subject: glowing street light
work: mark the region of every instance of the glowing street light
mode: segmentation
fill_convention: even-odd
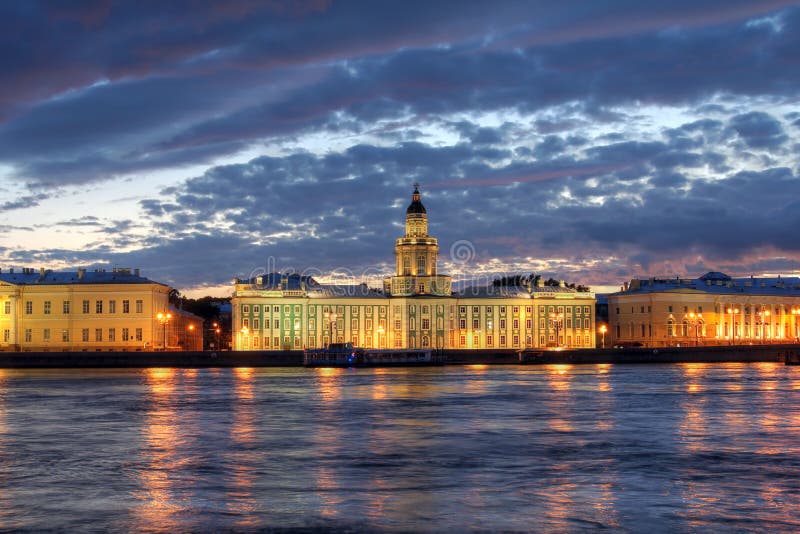
[[[378,335],[379,335],[378,342],[378,347],[379,349],[383,349],[383,336],[385,332],[383,325],[379,325],[376,331],[377,331]]]
[[[156,317],[162,327],[163,344],[163,348],[166,352],[167,346],[167,326],[172,317],[171,313],[164,311],[166,312],[158,312]]]
[[[605,339],[605,335],[607,331],[607,326],[604,324],[600,326],[599,330],[601,334],[601,348],[605,349],[604,348],[605,342],[604,344]]]
[[[741,311],[737,308],[732,308],[728,307],[727,311],[731,316],[731,327],[732,325],[731,338],[730,336],[731,342],[729,343],[733,344],[736,336],[736,328],[735,315]]]
[[[561,346],[560,340],[559,333],[563,323],[564,313],[562,312],[557,313],[553,312],[550,312],[549,316],[551,324],[555,330],[555,334],[556,346]]]

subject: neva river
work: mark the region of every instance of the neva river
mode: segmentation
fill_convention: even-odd
[[[0,370],[0,531],[32,530],[183,531],[286,529],[373,531],[581,531],[604,527],[625,531],[670,532],[749,530],[769,532],[800,530],[800,368],[774,364],[683,365],[475,366],[415,369],[35,370]]]

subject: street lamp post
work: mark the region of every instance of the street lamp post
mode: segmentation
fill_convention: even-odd
[[[383,336],[385,332],[384,326],[380,325],[379,325],[376,331],[377,331],[379,337],[378,338],[378,349],[382,350],[383,348]]]
[[[727,311],[731,316],[731,325],[732,327],[730,339],[730,344],[734,344],[734,342],[736,335],[736,326],[735,315],[739,313],[739,308],[732,308],[728,307]]]
[[[551,323],[555,330],[555,336],[556,346],[561,346],[560,339],[559,335],[564,315],[563,312],[555,313],[551,311],[549,315]]]
[[[695,339],[695,346],[699,346],[699,332],[698,332],[700,324],[702,324],[702,313],[690,312],[684,316],[684,319],[693,330]]]
[[[605,342],[605,335],[607,331],[607,326],[604,324],[600,326],[601,340],[601,348],[603,348],[604,350]]]
[[[167,326],[172,317],[171,313],[164,311],[166,312],[158,312],[156,316],[157,319],[162,326],[163,348],[166,352],[167,346]]]
[[[800,315],[800,307],[791,307],[791,313],[793,317],[793,336],[796,343],[800,340],[800,336],[798,333],[798,315]]]

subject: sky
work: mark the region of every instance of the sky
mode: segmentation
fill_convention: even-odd
[[[776,0],[573,1],[415,1],[257,0],[140,2],[0,1],[0,267],[67,269],[131,267],[190,296],[231,294],[233,280],[272,271],[300,271],[324,280],[364,280],[376,285],[394,269],[394,239],[400,237],[414,182],[420,182],[431,235],[440,239],[439,271],[462,283],[516,273],[536,273],[607,290],[637,276],[697,276],[714,269],[736,276],[800,272],[800,2]]]

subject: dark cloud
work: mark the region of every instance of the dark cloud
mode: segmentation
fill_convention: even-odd
[[[600,121],[625,122],[626,115],[610,108],[635,101],[671,104],[694,102],[711,94],[790,95],[799,82],[800,70],[785,68],[799,45],[800,8],[780,12],[782,32],[769,25],[744,25],[748,17],[773,13],[788,2],[689,4],[667,10],[634,2],[612,11],[581,3],[581,8],[510,2],[497,6],[479,3],[452,6],[442,2],[394,5],[311,2],[284,4],[233,3],[234,8],[222,10],[213,5],[175,2],[154,11],[132,3],[67,7],[44,2],[23,7],[5,3],[0,25],[13,52],[0,57],[9,81],[0,92],[0,157],[34,183],[79,183],[134,172],[201,162],[242,149],[258,140],[318,130],[359,134],[379,120],[514,108],[525,113],[581,101],[579,115],[535,120],[541,133],[553,133]],[[504,141],[495,128],[473,132],[470,141],[491,145]],[[14,45],[24,32],[27,49]]]
[[[0,210],[4,211],[8,211],[34,207],[39,205],[42,200],[48,199],[50,195],[43,193],[22,196],[14,200],[7,201],[1,204],[0,205]]]
[[[737,132],[740,137],[750,148],[763,149],[776,149],[788,141],[788,137],[785,133],[781,123],[769,114],[762,112],[751,112],[733,117],[730,122],[730,126]]]

